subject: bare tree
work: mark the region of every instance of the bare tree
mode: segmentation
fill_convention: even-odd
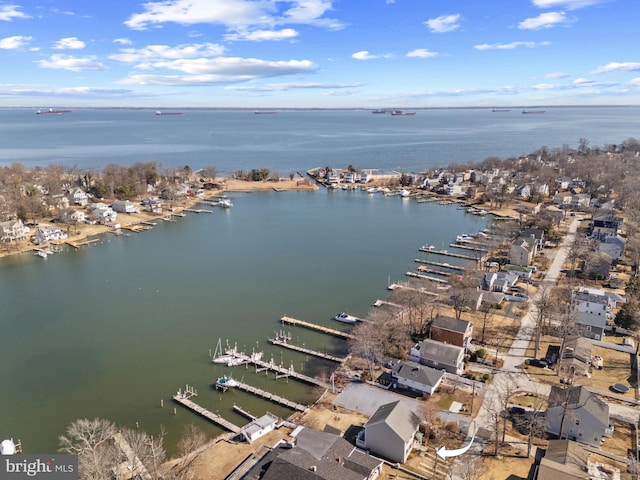
[[[202,447],[207,442],[207,437],[203,431],[193,424],[189,424],[184,427],[182,435],[178,443],[178,450],[182,458],[179,468],[184,471],[191,463],[195,458],[198,449]]]
[[[122,453],[115,445],[112,440],[117,429],[114,423],[110,421],[97,418],[93,420],[83,419],[77,420],[67,427],[65,435],[59,437],[60,452],[77,455],[78,459],[79,479],[84,480],[110,480],[113,468],[124,460]]]
[[[539,294],[534,303],[536,309],[535,312],[536,314],[534,319],[535,323],[535,340],[534,353],[533,357],[537,359],[539,348],[540,350],[541,337],[546,324],[550,320],[550,316],[553,308],[553,304],[551,299],[550,288],[548,285],[542,284]]]

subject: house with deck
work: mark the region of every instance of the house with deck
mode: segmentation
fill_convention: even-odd
[[[406,361],[399,361],[392,367],[392,384],[393,388],[402,388],[423,394],[432,395],[436,390],[444,378],[444,372],[414,362]]]
[[[11,220],[3,222],[0,222],[0,241],[8,242],[21,240],[27,237],[30,232],[30,228],[24,225],[22,221],[18,219],[19,220]]]
[[[68,236],[61,228],[52,226],[39,226],[35,231],[33,239],[33,243],[37,245],[45,244],[51,241],[56,241],[68,238]]]

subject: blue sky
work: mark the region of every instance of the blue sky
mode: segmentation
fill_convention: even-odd
[[[638,0],[171,0],[154,1],[0,0],[0,106],[86,106],[300,108],[345,108],[640,104],[640,62],[636,26],[640,13]]]

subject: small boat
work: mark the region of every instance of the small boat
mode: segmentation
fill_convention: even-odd
[[[41,257],[42,258],[46,259],[48,256],[47,252],[42,250],[37,250],[35,254],[36,255]]]
[[[233,204],[230,199],[224,198],[222,199],[221,199],[217,202],[217,206],[221,207],[222,208],[230,208],[234,205]]]
[[[455,237],[457,242],[462,242],[469,241],[473,239],[473,237],[465,233],[462,234]]]
[[[218,378],[215,383],[216,387],[225,390],[228,388],[235,387],[239,386],[239,382],[234,379],[230,376],[228,376],[224,375],[224,376]]]
[[[372,114],[384,114],[389,113],[389,111],[385,109],[376,109],[372,111]]]
[[[405,112],[401,110],[394,110],[389,113],[393,116],[412,116],[416,115],[416,112]]]
[[[358,318],[350,315],[345,312],[342,312],[333,317],[333,321],[334,320],[345,323],[355,323],[361,320]]]
[[[184,115],[184,112],[172,111],[161,111],[157,110],[159,111],[155,111],[155,115],[162,116],[177,116]]]
[[[423,244],[422,249],[427,250],[434,250],[435,248],[435,246],[433,245],[424,245]]]
[[[544,114],[545,112],[545,110],[526,110],[526,109],[522,111],[522,114]]]

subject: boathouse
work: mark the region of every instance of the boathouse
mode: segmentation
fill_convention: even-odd
[[[241,433],[244,439],[249,443],[251,443],[261,437],[274,430],[279,418],[269,412],[268,412],[261,417],[254,420],[242,428]]]

